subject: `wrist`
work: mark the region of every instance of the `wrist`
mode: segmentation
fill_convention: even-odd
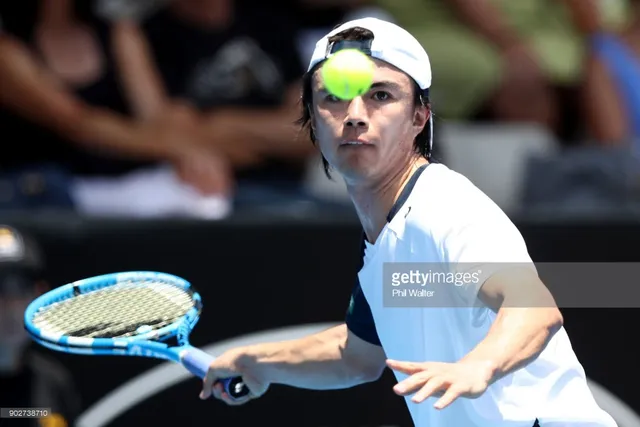
[[[244,352],[244,362],[246,367],[257,377],[266,383],[271,384],[283,384],[287,383],[288,376],[290,375],[289,368],[294,361],[294,357],[290,349],[280,343],[266,343],[262,344],[258,344],[247,347]]]
[[[472,353],[470,353],[459,362],[466,363],[471,363],[475,365],[487,384],[491,384],[501,377],[501,371],[499,362],[495,358],[491,357],[486,357]]]
[[[248,346],[242,351],[242,356],[238,359],[238,363],[249,372],[251,372],[256,376],[269,383],[273,382],[272,373],[269,368],[270,358],[266,351],[265,345],[256,344]]]

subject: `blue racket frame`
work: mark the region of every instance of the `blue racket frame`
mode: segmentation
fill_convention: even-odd
[[[184,279],[167,273],[148,271],[134,271],[128,272],[112,273],[79,280],[56,288],[42,295],[31,302],[25,311],[24,318],[25,328],[33,340],[40,345],[55,351],[83,355],[101,355],[132,356],[162,359],[180,363],[193,374],[204,380],[210,364],[216,357],[190,345],[189,336],[199,320],[202,309],[202,301],[199,293]],[[122,338],[81,338],[47,333],[34,325],[32,319],[40,309],[76,296],[116,285],[120,283],[140,280],[156,280],[170,283],[181,288],[190,293],[195,304],[179,321],[150,332]],[[229,378],[221,381],[227,393],[234,399],[249,393],[240,378]],[[169,346],[165,341],[173,337],[177,338],[178,346]]]

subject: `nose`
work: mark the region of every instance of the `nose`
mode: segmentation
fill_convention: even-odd
[[[350,101],[345,120],[345,125],[348,127],[360,128],[365,129],[368,127],[368,119],[366,107],[362,98],[359,96]]]

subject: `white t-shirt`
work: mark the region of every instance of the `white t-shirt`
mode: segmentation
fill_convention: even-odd
[[[370,342],[382,345],[389,359],[422,362],[429,361],[454,362],[462,358],[485,338],[496,316],[487,306],[478,305],[477,292],[491,272],[510,263],[525,263],[534,267],[520,232],[498,206],[462,175],[440,164],[430,164],[417,172],[390,213],[387,223],[374,245],[364,241],[364,257],[346,323],[356,335]],[[407,396],[406,402],[417,427],[532,427],[536,418],[541,425],[600,426],[616,426],[615,421],[597,405],[587,384],[585,372],[573,351],[566,330],[561,328],[537,359],[525,367],[492,384],[482,396],[476,399],[461,398],[443,410],[434,410],[435,396],[415,405]],[[419,277],[427,278],[428,286],[421,289],[432,290],[431,297],[402,295],[402,291],[422,287],[415,284]],[[414,283],[392,286],[394,273],[408,273],[412,271],[433,276],[413,276]],[[467,276],[457,276],[459,287],[440,273],[452,273],[465,271]],[[398,382],[408,376],[395,371]]]

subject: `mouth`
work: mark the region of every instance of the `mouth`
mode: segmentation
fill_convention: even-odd
[[[359,140],[352,140],[344,141],[339,145],[342,146],[363,146],[372,145],[372,144],[366,141],[357,139]]]

